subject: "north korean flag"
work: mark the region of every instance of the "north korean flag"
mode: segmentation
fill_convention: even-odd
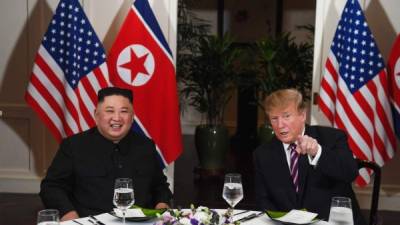
[[[389,59],[388,64],[388,68],[389,76],[388,78],[390,86],[390,90],[389,91],[391,99],[394,125],[397,136],[400,138],[400,35],[398,35],[393,45]]]
[[[162,159],[165,165],[170,163],[176,159],[182,151],[182,144],[175,71],[172,55],[171,51],[151,8],[147,0],[135,0],[109,53],[107,61],[111,83],[115,86],[132,89],[134,94],[135,129],[139,129],[143,133],[154,141]]]

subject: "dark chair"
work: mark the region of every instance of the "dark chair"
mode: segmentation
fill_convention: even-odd
[[[375,163],[371,161],[356,159],[358,164],[359,169],[363,168],[367,168],[372,169],[374,173],[374,177],[373,188],[371,204],[369,220],[369,225],[377,225],[378,223],[378,214],[377,216],[378,210],[379,194],[380,190],[381,178],[381,170],[380,166]]]

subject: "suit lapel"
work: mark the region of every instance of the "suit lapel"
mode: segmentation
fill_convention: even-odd
[[[301,157],[299,159],[299,198],[300,200],[303,199],[304,192],[307,187],[306,188],[307,182],[307,177],[309,172],[310,166],[309,162],[308,161],[308,156],[306,155],[301,155]],[[307,125],[306,126],[305,131],[305,135],[307,135],[314,138],[317,136],[313,128]]]
[[[302,199],[304,192],[304,191],[306,188],[307,178],[309,166],[307,155],[301,155],[299,159],[299,191],[298,195],[299,199]]]

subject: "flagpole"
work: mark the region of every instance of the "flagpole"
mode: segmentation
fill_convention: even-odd
[[[224,0],[218,0],[217,11],[217,31],[218,37],[222,37],[224,33]]]

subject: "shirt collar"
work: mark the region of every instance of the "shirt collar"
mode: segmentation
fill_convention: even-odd
[[[110,143],[110,146],[112,146],[112,150],[116,149],[117,147],[122,154],[126,154],[128,152],[129,148],[129,141],[131,137],[129,137],[132,131],[131,129],[118,143],[114,143],[114,142],[104,137],[100,132],[97,127],[96,127],[95,131],[97,135],[101,136],[102,139],[106,141],[104,142]]]
[[[285,151],[291,151],[289,149],[289,145],[293,143],[283,143],[282,142]],[[304,126],[302,133],[302,137],[305,133],[305,127]],[[297,146],[297,142],[298,141],[294,142]]]

